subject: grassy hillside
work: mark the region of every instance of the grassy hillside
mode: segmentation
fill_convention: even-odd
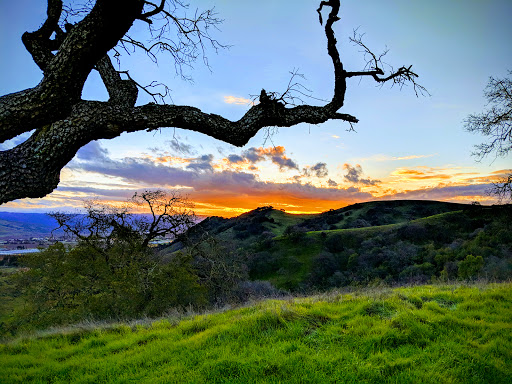
[[[404,201],[385,201],[361,203],[354,204],[340,209],[332,210],[319,214],[290,214],[283,211],[274,209],[270,206],[261,207],[233,218],[209,217],[188,231],[187,236],[191,242],[195,242],[205,234],[213,235],[222,242],[231,244],[235,249],[252,247],[256,243],[271,238],[285,235],[287,230],[298,228],[302,232],[376,226],[401,223],[436,214],[474,208],[468,205],[431,201],[402,200]],[[161,252],[161,256],[165,258],[183,247],[183,243],[177,242]]]
[[[482,277],[494,280],[505,280],[512,277],[512,228],[510,220],[510,209],[505,207],[472,207],[462,210],[450,211],[401,222],[402,215],[399,210],[396,216],[391,209],[384,216],[376,215],[382,219],[394,215],[397,222],[381,225],[317,231],[306,231],[319,222],[312,224],[306,221],[286,231],[285,235],[254,241],[250,250],[249,266],[251,278],[257,280],[270,280],[276,287],[293,290],[325,289],[331,287],[349,285],[364,285],[377,281],[384,281],[388,283],[423,283],[436,279],[464,279]],[[370,211],[372,202],[355,212],[358,217],[357,221],[368,221],[369,217],[363,215],[363,210]],[[399,209],[410,209],[410,205]]]
[[[408,288],[378,290],[349,294],[335,294],[291,300],[270,300],[247,307],[209,315],[196,316],[183,320],[164,319],[149,325],[119,325],[94,329],[78,328],[20,340],[0,346],[0,383],[128,383],[361,383],[512,383],[512,287],[511,283],[469,286],[420,286]]]
[[[258,208],[234,218],[228,219],[217,217],[209,217],[189,233],[193,237],[204,232],[212,234],[225,241],[236,242],[243,246],[257,241],[263,233],[274,236],[284,235],[286,228],[295,226],[305,232],[312,231],[367,227],[403,223],[413,220],[443,213],[464,210],[475,210],[479,208],[468,205],[433,201],[405,200],[384,201],[361,203],[354,204],[340,209],[332,210],[319,214],[290,214],[283,211],[274,209],[270,206]]]
[[[310,231],[329,230],[378,226],[406,223],[412,220],[455,211],[466,210],[476,210],[478,207],[463,204],[449,203],[436,201],[412,200],[394,200],[390,201],[378,201],[362,203],[358,203],[339,209],[327,211],[307,219],[300,223],[299,227]]]

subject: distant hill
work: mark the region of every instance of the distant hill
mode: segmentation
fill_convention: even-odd
[[[0,240],[17,239],[27,239],[33,237],[42,237],[49,236],[54,229],[58,227],[57,223],[54,219],[47,215],[42,213],[24,213],[0,212]]]
[[[317,289],[356,284],[365,285],[381,281],[389,284],[418,282],[425,283],[433,278],[448,280],[462,278],[484,277],[499,280],[512,278],[512,205],[491,207],[430,201],[383,201],[360,203],[314,215],[293,215],[268,207],[262,207],[231,219],[210,217],[190,230],[189,237],[194,241],[207,234],[213,236],[246,255],[250,277],[254,280],[268,280],[277,287],[294,291]],[[184,244],[176,243],[162,252],[164,258],[181,248]]]
[[[270,206],[260,207],[230,219],[214,216],[208,217],[190,230],[188,236],[194,240],[205,233],[215,236],[224,241],[233,242],[240,246],[246,246],[252,244],[262,237],[269,237],[282,236],[288,228],[294,227],[303,232],[368,227],[404,223],[413,220],[438,214],[476,208],[472,205],[420,200],[397,200],[395,201],[379,201],[353,204],[339,209],[331,210],[318,214],[290,214]]]

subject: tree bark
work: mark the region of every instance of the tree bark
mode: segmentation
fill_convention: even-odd
[[[331,9],[324,28],[327,39],[327,53],[332,59],[334,70],[334,91],[332,99],[323,106],[300,105],[290,108],[282,101],[262,90],[259,104],[252,106],[239,121],[231,121],[215,114],[207,114],[195,107],[187,106],[148,104],[136,107],[137,85],[131,79],[123,80],[113,66],[107,53],[123,38],[137,18],[150,22],[148,18],[163,10],[163,1],[149,12],[144,13],[145,0],[98,0],[87,16],[74,26],[66,26],[65,33],[57,24],[62,10],[62,0],[48,0],[47,20],[38,31],[24,34],[23,42],[44,74],[43,79],[36,87],[0,97],[0,142],[31,130],[36,130],[28,140],[12,149],[0,153],[0,203],[27,197],[42,197],[52,192],[58,185],[61,170],[74,156],[81,147],[94,140],[114,138],[122,133],[144,130],[150,131],[163,127],[174,127],[196,131],[237,146],[242,146],[262,128],[270,126],[290,127],[300,123],[318,124],[334,119],[357,123],[357,117],[337,112],[343,106],[346,90],[346,80],[357,72],[345,72],[338,50],[332,25],[339,19],[340,0],[321,1],[318,11],[322,23],[322,8],[327,5]],[[109,102],[81,101],[82,88],[92,69],[98,70],[109,94]]]

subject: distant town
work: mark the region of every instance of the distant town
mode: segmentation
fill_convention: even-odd
[[[16,238],[0,240],[0,266],[11,266],[17,264],[17,256],[29,253],[41,251],[39,250],[44,249],[57,242],[60,242],[66,245],[73,246],[77,243],[75,239],[67,235],[63,235],[59,236],[33,237],[24,239]],[[167,245],[171,243],[173,239],[167,238],[158,238],[150,242],[150,246],[158,247]]]

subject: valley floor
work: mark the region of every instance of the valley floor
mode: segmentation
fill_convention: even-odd
[[[148,325],[114,325],[92,329],[80,328],[20,339],[0,345],[0,383],[13,383],[286,383],[512,383],[512,283],[463,285],[430,285],[392,289],[384,288],[351,293],[331,293],[315,297],[264,301],[243,308],[178,320],[171,318],[159,320]]]

